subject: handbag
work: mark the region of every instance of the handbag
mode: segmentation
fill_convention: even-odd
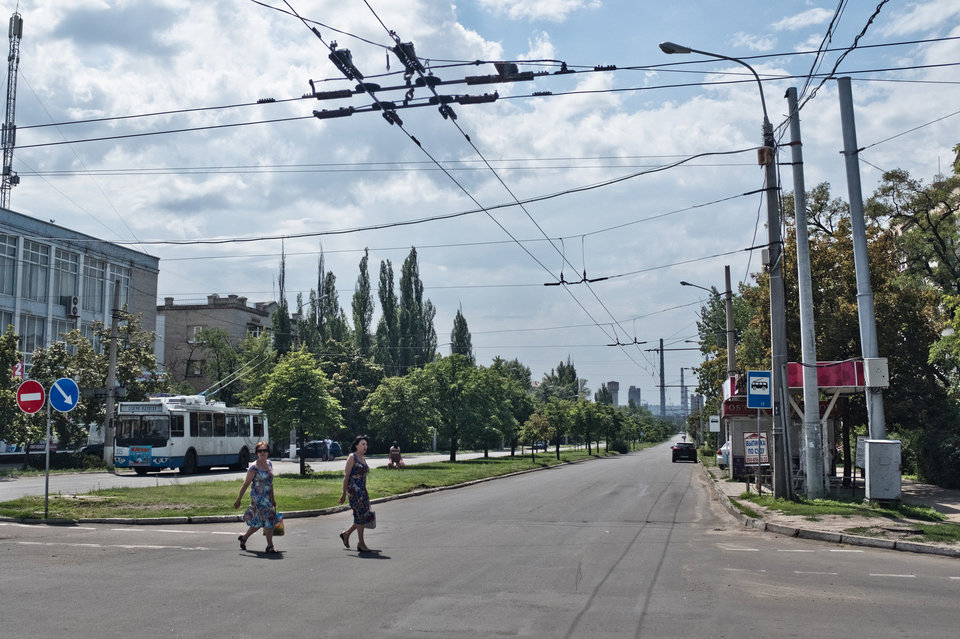
[[[283,517],[282,513],[277,513],[277,520],[274,526],[273,531],[273,536],[284,536],[285,532]]]
[[[370,511],[368,519],[364,526],[365,529],[375,529],[377,524],[376,515],[374,511]]]

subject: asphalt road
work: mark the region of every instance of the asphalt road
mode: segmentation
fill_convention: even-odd
[[[633,454],[585,462],[375,505],[379,526],[367,534],[367,543],[381,552],[367,556],[343,548],[336,534],[350,523],[349,513],[288,521],[288,534],[276,541],[281,557],[263,555],[263,536],[252,537],[244,553],[235,541],[243,526],[220,524],[169,526],[30,526],[0,521],[0,636],[100,638],[142,636],[187,637],[267,636],[462,637],[823,637],[827,636],[944,637],[956,633],[956,602],[960,596],[960,562],[951,559],[832,545],[744,530],[715,503],[696,464],[671,464],[666,445]]]

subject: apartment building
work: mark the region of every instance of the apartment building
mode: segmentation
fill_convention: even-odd
[[[174,297],[164,297],[164,304],[156,307],[158,327],[158,358],[174,382],[186,381],[198,392],[204,391],[217,381],[208,376],[205,348],[195,339],[201,330],[207,328],[219,328],[227,333],[231,345],[235,346],[248,334],[258,335],[272,328],[272,314],[277,306],[276,302],[259,302],[249,305],[246,297],[232,294],[224,297],[212,293],[205,301],[175,303]]]

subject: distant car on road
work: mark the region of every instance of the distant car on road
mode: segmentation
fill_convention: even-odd
[[[717,450],[716,459],[717,466],[721,469],[725,469],[729,466],[730,454],[730,441],[728,440]]]
[[[341,455],[342,451],[339,443],[334,441],[330,446],[330,451],[325,451],[324,441],[320,440],[314,440],[306,443],[303,448],[301,453],[301,449],[297,448],[297,457],[313,458],[314,459],[332,460]]]
[[[691,442],[678,442],[672,446],[672,462],[676,462],[680,459],[696,462],[698,461],[696,445]]]
[[[541,441],[535,442],[530,447],[535,451],[538,449],[545,451],[548,449],[549,443],[545,441]]]

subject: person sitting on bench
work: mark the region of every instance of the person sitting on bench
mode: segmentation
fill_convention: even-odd
[[[404,465],[401,455],[400,448],[395,440],[389,450],[389,455],[388,468],[402,468]]]

